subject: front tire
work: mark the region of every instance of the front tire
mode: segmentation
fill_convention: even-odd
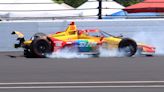
[[[137,50],[137,46],[136,42],[131,39],[127,38],[124,38],[119,44],[119,51],[122,56],[126,56],[129,57],[133,56],[136,52]]]

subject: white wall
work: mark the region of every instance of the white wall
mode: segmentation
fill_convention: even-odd
[[[155,19],[149,20],[151,19],[141,20],[128,19],[130,20],[121,19],[119,20],[75,20],[75,24],[76,23],[78,28],[81,29],[99,29],[110,33],[116,35],[122,34],[126,36],[128,36],[135,39],[139,41],[145,41],[149,43],[149,41],[153,40],[154,41],[158,40],[158,42],[159,44],[162,38],[164,41],[163,33],[164,35],[164,28],[163,23],[164,25],[164,19]],[[17,41],[15,41],[16,37],[9,34],[13,31],[14,30],[20,31],[24,33],[26,37],[26,39],[29,39],[34,33],[39,32],[43,32],[47,34],[56,32],[57,31],[63,31],[67,26],[70,22],[70,20],[68,21],[65,20],[61,21],[62,20],[58,21],[54,21],[31,22],[18,22],[20,21],[14,22],[0,22],[0,32],[1,30],[0,37],[0,51],[9,51],[18,50],[13,48],[13,44]]]

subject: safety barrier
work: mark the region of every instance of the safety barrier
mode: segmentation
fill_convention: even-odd
[[[78,29],[99,29],[115,35],[119,35],[122,34],[128,37],[129,37],[133,38],[137,40],[144,39],[151,41],[152,38],[156,40],[161,39],[162,35],[164,34],[164,28],[163,23],[164,25],[164,19],[122,19],[119,19],[115,20],[74,20],[77,25]],[[72,20],[56,20],[52,21],[13,21],[7,22],[9,21],[4,22],[0,22],[0,51],[13,51],[22,50],[20,49],[15,49],[13,46],[13,45],[16,41],[16,37],[12,35],[11,34],[12,31],[16,30],[21,32],[25,34],[25,38],[28,39],[34,34],[37,32],[42,32],[47,34],[65,30],[68,25]],[[141,35],[141,37],[137,37],[136,35]]]

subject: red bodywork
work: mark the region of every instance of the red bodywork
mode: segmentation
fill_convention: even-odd
[[[157,48],[147,45],[138,45],[138,48],[140,52],[138,53],[145,55],[151,55],[155,54],[155,49]]]

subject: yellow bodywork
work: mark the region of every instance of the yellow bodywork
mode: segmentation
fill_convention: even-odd
[[[118,46],[120,42],[122,39],[121,38],[109,37],[108,38],[104,38],[104,42],[108,43],[110,49],[111,48],[118,48]]]
[[[24,34],[18,31],[14,31],[14,35],[15,33],[18,37],[19,38],[23,38],[24,36]]]
[[[30,46],[30,45],[32,42],[32,40],[27,40],[22,43],[25,45]]]
[[[99,48],[103,48],[107,50],[113,50],[117,49],[124,53],[125,53],[126,56],[131,56],[135,54],[138,48],[141,54],[145,54],[152,55],[154,52],[155,54],[155,48],[145,44],[141,43],[136,43],[133,39],[125,38],[124,38],[121,36],[115,37],[117,36],[113,36],[103,31],[97,30],[78,30],[73,21],[67,28],[67,29],[61,32],[61,31],[54,34],[45,35],[37,34],[39,35],[35,34],[30,40],[26,40],[25,41],[24,36],[21,32],[15,31],[11,34],[16,34],[18,37],[19,43],[14,45],[15,47],[16,48],[21,47],[25,48],[26,55],[28,56],[29,52],[28,51],[35,51],[33,47],[37,45],[34,44],[37,43],[38,40],[43,39],[47,42],[48,45],[52,45],[51,46],[47,46],[48,50],[46,51],[43,47],[43,51],[41,51],[40,52],[36,50],[35,54],[39,56],[37,57],[44,57],[43,55],[45,54],[44,51],[47,52],[49,49],[50,53],[52,51],[56,51],[59,49],[65,48],[67,46],[71,46],[72,48],[72,45],[78,46],[79,51],[84,52],[95,52],[97,53],[95,54],[99,54]],[[86,44],[80,44],[84,42]],[[35,39],[38,37],[39,37],[39,39]],[[40,49],[42,50],[42,48],[38,48]],[[32,50],[31,49],[32,46]],[[52,48],[49,48],[50,47]],[[142,53],[143,52],[145,53]]]
[[[71,41],[79,39],[78,38],[78,34],[76,25],[73,24],[75,23],[71,23],[65,31],[54,34],[53,34],[50,36],[48,36],[54,38],[64,41]]]
[[[71,23],[65,31],[56,33],[57,34],[51,34],[47,36],[49,37],[56,38],[56,39],[68,42],[69,41],[74,41],[78,39],[81,40],[88,40],[90,42],[102,43],[101,42],[108,44],[108,48],[118,48],[118,45],[122,39],[120,38],[114,37],[110,36],[112,37],[108,37],[101,39],[103,38],[99,37],[90,36],[84,33],[83,34],[79,34],[77,29],[76,25],[73,24],[75,23]],[[29,46],[32,42],[32,40],[26,40],[24,43],[24,44]]]

